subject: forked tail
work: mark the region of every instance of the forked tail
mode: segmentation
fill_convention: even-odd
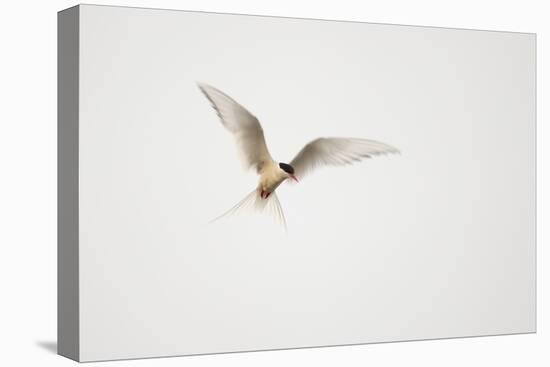
[[[274,191],[266,199],[262,199],[257,189],[255,189],[247,195],[234,206],[224,213],[210,221],[210,224],[218,220],[231,215],[236,214],[242,211],[251,209],[261,213],[265,213],[271,216],[281,225],[287,230],[285,217],[280,203]]]

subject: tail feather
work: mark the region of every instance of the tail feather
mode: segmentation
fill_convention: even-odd
[[[276,217],[277,220],[284,228],[286,232],[287,228],[286,221],[283,210],[278,198],[274,192],[273,192],[267,200],[269,200],[268,204],[271,204],[272,207],[274,207],[274,213],[273,213]]]
[[[262,199],[257,189],[255,189],[248,194],[240,201],[227,211],[219,216],[211,220],[210,223],[216,222],[220,219],[233,215],[245,210],[250,209],[263,213],[265,213],[275,218],[275,220],[285,228],[285,230],[287,229],[285,217],[280,203],[274,191],[266,199]]]
[[[215,218],[210,221],[210,223],[212,223],[218,220],[236,213],[241,210],[245,208],[249,208],[257,199],[256,198],[257,194],[257,190],[253,190],[240,201],[231,208],[222,214]]]

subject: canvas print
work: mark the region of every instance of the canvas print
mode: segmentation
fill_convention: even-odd
[[[473,30],[91,5],[80,5],[58,13],[59,230],[58,253],[58,350],[61,355],[80,361],[95,361],[390,342],[536,332],[535,184],[535,34]]]

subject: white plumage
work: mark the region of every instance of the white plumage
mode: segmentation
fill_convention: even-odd
[[[325,165],[333,165],[335,166],[348,164],[378,155],[393,153],[400,153],[397,149],[389,145],[372,140],[353,138],[319,138],[312,141],[302,148],[295,158],[291,161],[290,165],[294,167],[296,171],[296,175],[301,178],[318,166]]]
[[[234,207],[220,217],[233,213],[245,207],[252,207],[263,211],[267,207],[286,226],[282,209],[274,191],[283,182],[289,178],[296,180],[301,179],[318,167],[325,165],[339,166],[383,154],[398,153],[397,149],[387,144],[368,139],[331,137],[316,139],[305,145],[289,164],[281,163],[274,161],[267,147],[263,130],[259,121],[256,117],[230,97],[212,86],[202,83],[197,84],[216,111],[226,129],[233,135],[239,148],[245,168],[254,168],[260,177],[257,188]]]
[[[261,171],[264,165],[273,162],[273,160],[267,148],[264,136],[263,130],[257,118],[231,98],[222,92],[215,88],[205,84],[199,83],[199,87],[211,103],[227,130],[231,132],[235,138],[239,148],[245,168],[255,168],[258,173]]]

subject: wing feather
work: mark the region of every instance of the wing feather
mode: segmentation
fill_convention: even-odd
[[[217,113],[222,123],[226,129],[232,133],[235,138],[241,154],[244,165],[246,169],[253,168],[259,173],[264,165],[272,160],[266,144],[263,130],[258,119],[242,106],[226,94],[211,86],[203,83],[198,83],[199,88],[210,102]]]
[[[324,165],[329,165],[336,166],[350,164],[365,159],[380,155],[395,153],[399,153],[399,150],[387,144],[372,140],[353,138],[319,138],[312,141],[305,146],[290,163],[295,169],[295,174],[298,178],[302,178],[317,167]]]

